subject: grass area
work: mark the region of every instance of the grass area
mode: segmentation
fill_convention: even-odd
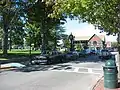
[[[0,58],[0,60],[9,60],[6,58]]]
[[[30,52],[30,50],[18,50],[20,49],[16,50],[15,49],[7,52],[9,53],[7,54],[29,54]],[[40,50],[35,50],[37,51],[31,50],[31,54],[39,54],[40,52]]]
[[[28,50],[26,50],[22,49],[24,50],[18,49],[14,49],[10,51],[8,49],[8,54],[5,58],[2,54],[2,51],[0,51],[0,60],[7,60],[13,58],[19,58],[24,56],[25,57],[29,57],[30,53],[29,55],[30,51]],[[39,55],[40,54],[40,50],[35,50],[37,51],[32,50],[31,52],[31,56],[35,55]]]
[[[14,49],[10,51],[8,49],[8,54],[29,54],[30,52],[30,50],[26,50],[22,49],[24,50],[18,49]],[[39,54],[40,52],[40,50],[36,50],[35,52],[35,50],[31,50],[31,54]],[[0,54],[2,54],[2,51],[0,51]]]

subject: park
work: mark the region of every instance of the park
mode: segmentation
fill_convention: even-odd
[[[0,86],[0,90],[61,90],[118,90],[120,87],[119,83],[120,73],[120,61],[119,57],[120,51],[120,7],[119,0],[101,0],[103,1],[97,0],[37,0],[1,0],[0,3],[0,81],[1,79]],[[65,28],[66,23],[69,23],[68,19],[75,21],[75,19],[79,23],[86,23],[92,25],[95,29],[100,31],[100,33],[106,33],[106,35],[98,35],[95,33],[89,36],[82,36],[77,37],[71,30],[71,34],[66,34],[67,28]],[[107,42],[106,37],[111,35],[117,37],[116,42],[108,41]],[[88,32],[81,34],[87,35]]]

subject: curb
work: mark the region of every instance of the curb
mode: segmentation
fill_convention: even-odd
[[[95,90],[95,88],[99,85],[101,80],[102,80],[104,76],[103,76],[99,79],[98,80],[94,86],[93,86],[91,90]]]
[[[0,70],[5,69],[14,69],[16,67],[0,67]]]

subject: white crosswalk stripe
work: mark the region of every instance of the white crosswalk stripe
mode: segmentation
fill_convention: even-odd
[[[65,67],[61,69],[58,69],[60,68],[56,66],[54,67],[49,69],[50,71],[63,72],[70,72],[79,73],[92,74],[96,74],[103,75],[103,70],[98,68],[94,68],[80,67],[71,67],[71,69],[65,69],[68,67]]]

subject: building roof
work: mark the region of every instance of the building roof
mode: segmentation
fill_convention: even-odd
[[[88,40],[92,37],[90,36],[78,36],[80,37],[75,37],[75,38],[76,41],[81,40],[79,41],[84,40],[82,41]]]
[[[104,41],[105,39],[105,35],[99,35],[98,37],[102,40]]]
[[[75,41],[85,41],[88,40],[86,41],[90,40],[90,38],[94,36],[95,34],[91,36],[79,36],[75,37]],[[103,42],[105,40],[105,36],[103,35],[97,35]]]

